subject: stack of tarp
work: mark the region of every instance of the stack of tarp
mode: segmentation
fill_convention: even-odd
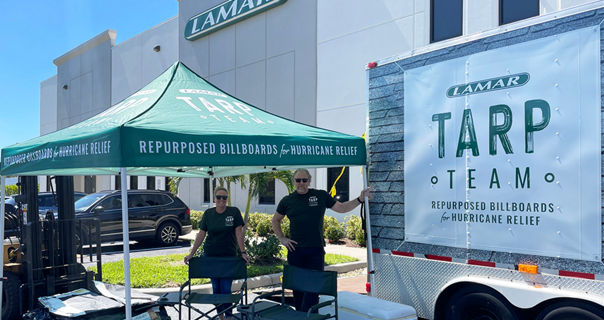
[[[125,315],[125,289],[123,286],[107,284],[95,281],[93,290],[79,289],[65,293],[37,298],[42,308],[31,318],[38,319],[124,319]],[[132,290],[132,313],[136,319],[158,319],[164,317],[165,311],[158,305],[157,301],[158,297]]]

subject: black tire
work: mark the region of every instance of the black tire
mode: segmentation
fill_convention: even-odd
[[[21,283],[17,275],[9,271],[5,271],[4,276],[8,279],[3,282],[2,303],[2,319],[10,320],[15,319],[21,318],[19,311],[20,299],[19,288]]]
[[[539,313],[537,317],[538,320],[604,320],[604,308],[593,305],[593,304],[580,301],[567,301],[565,302],[560,302],[549,306]]]
[[[515,320],[519,319],[512,305],[497,293],[487,288],[465,287],[454,293],[449,300],[445,308],[444,319],[451,320],[475,320],[479,319],[490,320]]]
[[[156,240],[161,244],[167,246],[176,244],[178,240],[180,234],[178,225],[174,222],[168,221],[161,224],[156,233]]]

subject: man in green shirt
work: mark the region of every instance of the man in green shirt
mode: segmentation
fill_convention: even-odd
[[[284,197],[279,203],[276,211],[272,219],[272,227],[281,244],[288,248],[288,264],[299,267],[316,270],[324,270],[324,265],[325,245],[323,231],[324,214],[327,208],[339,213],[346,213],[352,210],[362,203],[362,199],[370,196],[369,189],[363,190],[358,198],[343,203],[336,200],[325,191],[309,188],[311,181],[311,175],[307,169],[297,169],[294,173],[295,192]],[[296,310],[306,312],[312,306],[318,302],[318,295],[294,291],[294,297]],[[286,215],[290,221],[290,238],[285,237],[281,228],[281,222]]]

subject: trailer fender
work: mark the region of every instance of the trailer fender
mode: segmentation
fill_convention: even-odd
[[[472,276],[454,278],[441,288],[439,296],[454,286],[458,287],[468,285],[480,285],[488,287],[496,291],[506,298],[510,303],[516,307],[524,309],[532,308],[541,303],[556,298],[567,298],[589,301],[604,307],[602,303],[601,297],[595,297],[584,293],[551,287],[547,287],[547,285],[534,282],[523,282],[504,280],[500,280],[488,278]]]

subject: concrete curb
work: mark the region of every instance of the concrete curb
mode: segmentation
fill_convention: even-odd
[[[248,289],[252,289],[260,287],[267,287],[281,284],[281,277],[282,273],[274,273],[276,274],[264,275],[247,279]],[[334,265],[326,266],[325,269],[331,271],[336,271],[339,273],[346,273],[355,270],[366,268],[367,264],[365,261],[356,261],[354,262],[345,263]],[[169,288],[153,288],[135,289],[136,291],[153,295],[160,296],[166,293],[171,293],[178,292],[180,288],[173,287]],[[211,284],[206,284],[202,285],[191,286],[191,292],[202,293],[212,293],[212,289]],[[238,290],[242,283],[241,279],[233,282],[233,289]]]

